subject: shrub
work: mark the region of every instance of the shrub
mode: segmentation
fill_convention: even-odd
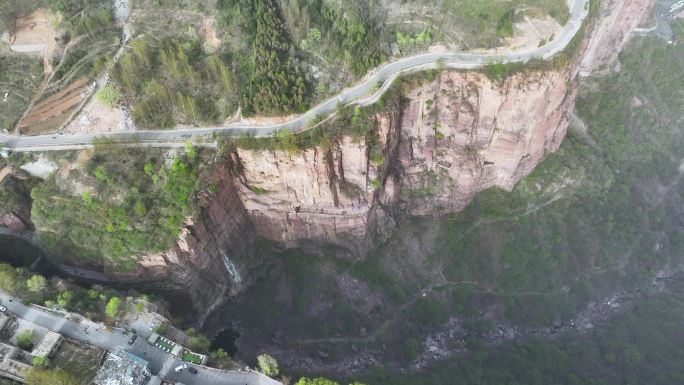
[[[32,365],[35,367],[41,367],[45,365],[46,363],[46,358],[42,356],[36,356],[32,358]]]
[[[106,312],[107,317],[114,319],[116,318],[119,312],[120,308],[120,298],[116,297],[112,297],[107,304],[106,307],[105,314]]]
[[[32,349],[35,340],[37,336],[36,330],[23,330],[17,337],[17,345],[22,349],[27,351]]]
[[[257,357],[258,364],[261,372],[268,376],[273,377],[279,375],[279,369],[277,361],[271,356],[266,354],[262,354]]]
[[[96,92],[95,97],[98,102],[108,107],[112,107],[118,103],[121,98],[121,94],[118,88],[110,85],[107,85]]]

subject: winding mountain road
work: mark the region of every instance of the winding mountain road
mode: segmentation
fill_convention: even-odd
[[[258,137],[270,136],[283,128],[292,132],[300,132],[310,127],[309,123],[319,116],[331,116],[339,105],[368,105],[377,101],[390,87],[394,79],[403,74],[442,67],[452,69],[476,69],[492,63],[503,63],[526,62],[532,59],[548,59],[565,49],[580,29],[584,20],[588,14],[589,0],[570,0],[570,17],[556,38],[544,46],[503,53],[479,52],[424,53],[392,61],[378,67],[369,73],[362,82],[319,104],[301,115],[283,123],[264,125],[229,124],[224,126],[184,128],[161,131],[153,131],[149,130],[55,135],[24,136],[0,134],[0,144],[4,149],[18,152],[67,150],[91,147],[93,139],[105,137],[114,140],[134,140],[145,146],[156,147],[169,147],[180,146],[183,142],[192,139],[205,144],[215,144],[214,135],[233,136],[248,134]],[[373,92],[379,84],[382,87]]]

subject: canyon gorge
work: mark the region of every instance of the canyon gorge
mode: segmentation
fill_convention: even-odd
[[[220,154],[214,174],[216,189],[213,193],[201,192],[198,212],[187,220],[173,248],[156,254],[131,256],[138,264],[134,272],[107,273],[107,279],[119,282],[139,283],[188,294],[196,311],[202,314],[196,321],[200,324],[211,311],[227,298],[241,293],[261,273],[259,268],[272,250],[296,248],[316,254],[332,253],[344,259],[362,260],[392,237],[399,217],[431,217],[462,211],[478,192],[494,187],[510,191],[519,179],[530,173],[547,153],[556,151],[566,135],[578,90],[578,77],[615,67],[618,54],[631,35],[631,30],[648,19],[654,0],[611,0],[601,2],[595,18],[589,20],[577,48],[565,65],[526,68],[502,79],[489,77],[481,71],[443,71],[404,88],[400,98],[371,117],[382,157],[374,156],[366,139],[344,136],[327,146],[318,146],[295,152],[274,149],[254,150],[232,148]],[[25,200],[17,207],[3,208],[2,225],[15,232],[32,231],[28,204]]]

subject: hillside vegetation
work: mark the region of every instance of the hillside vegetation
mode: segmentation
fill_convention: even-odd
[[[233,75],[225,58],[218,54],[205,54],[198,39],[190,39],[182,43],[166,40],[160,41],[147,37],[140,37],[130,43],[131,49],[124,54],[113,70],[113,78],[123,92],[125,100],[132,104],[133,116],[139,126],[147,128],[169,128],[179,124],[216,123],[234,112],[237,107],[236,87]]]
[[[465,2],[458,0],[423,2],[390,2],[351,0],[343,3],[324,0],[221,0],[215,1],[189,0],[177,1],[161,6],[152,0],[134,2],[131,18],[137,34],[146,34],[150,47],[162,47],[169,40],[182,47],[194,46],[193,51],[197,58],[216,55],[233,81],[232,87],[212,92],[212,79],[200,76],[205,72],[187,51],[190,78],[203,81],[180,84],[168,75],[164,59],[134,62],[129,72],[140,66],[140,74],[153,73],[153,81],[141,81],[137,87],[126,86],[136,122],[151,128],[165,128],[173,124],[215,124],[227,120],[239,105],[243,116],[270,116],[302,112],[317,102],[342,90],[394,55],[404,55],[424,50],[432,44],[444,42],[461,49],[496,46],[513,33],[513,24],[525,12],[547,13],[562,23],[568,18],[567,4],[562,0],[502,1]],[[206,23],[211,23],[220,45],[212,46],[206,35]],[[170,88],[167,96],[157,86]],[[439,25],[433,19],[450,19]]]
[[[66,257],[73,261],[102,265],[115,270],[127,270],[135,267],[135,254],[165,251],[173,245],[187,216],[193,213],[202,165],[206,162],[190,144],[182,154],[173,154],[166,160],[160,152],[111,146],[104,141],[96,146],[94,156],[82,170],[72,170],[67,180],[54,175],[30,193],[33,200],[32,216],[38,240],[56,255]],[[80,187],[81,192],[73,189],[84,185],[89,187]]]
[[[682,299],[682,283],[680,278],[672,285],[673,293],[636,301],[634,308],[618,315],[607,324],[585,333],[571,333],[556,339],[531,338],[524,341],[508,342],[499,347],[488,347],[480,345],[474,340],[468,341],[471,353],[452,357],[419,373],[397,374],[388,369],[380,369],[360,379],[367,383],[381,385],[405,385],[414,384],[435,385],[447,383],[457,385],[475,384],[488,385],[511,384],[541,385],[554,384],[594,384],[598,385],[639,384],[664,385],[684,382],[684,375],[677,369],[684,356],[681,346],[684,340],[680,325],[684,315],[684,303]]]

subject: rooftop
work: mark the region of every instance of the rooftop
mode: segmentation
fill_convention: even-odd
[[[40,342],[33,350],[31,353],[32,356],[43,357],[47,357],[61,344],[62,340],[62,336],[58,333],[48,331],[47,333]]]
[[[18,356],[21,352],[20,349],[15,346],[2,342],[0,342],[0,376],[10,378],[14,380],[23,382],[23,376],[26,370],[30,370],[32,367],[25,363],[20,361]]]
[[[94,382],[98,385],[147,385],[152,376],[148,368],[149,366],[148,361],[120,349],[115,352],[110,352],[102,366],[98,371],[97,375]]]
[[[9,321],[9,317],[6,315],[2,313],[0,313],[0,331],[5,328],[5,327]]]

